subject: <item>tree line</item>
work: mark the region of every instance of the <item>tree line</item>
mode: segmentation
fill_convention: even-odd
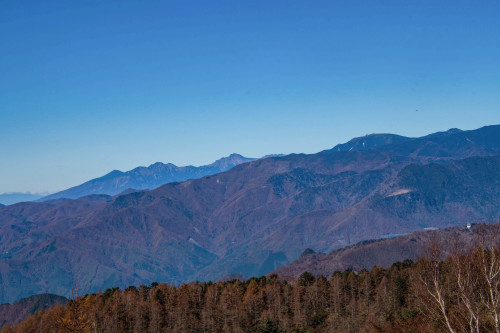
[[[193,282],[175,286],[163,283],[154,283],[150,286],[130,287],[123,290],[116,288],[82,296],[75,285],[69,304],[56,306],[34,314],[15,327],[5,326],[0,332],[117,332],[346,332],[500,332],[500,266],[499,229],[486,227],[478,233],[474,244],[461,244],[456,240],[447,243],[436,238],[429,242],[425,253],[417,262],[407,261],[395,263],[389,269],[376,266],[369,270],[336,272],[330,277],[316,277],[306,271],[298,279],[286,280],[275,275],[252,278],[244,282],[236,280],[228,282],[208,283]]]

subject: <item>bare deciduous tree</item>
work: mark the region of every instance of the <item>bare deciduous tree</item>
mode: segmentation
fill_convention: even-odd
[[[86,292],[86,288],[83,289],[80,293],[76,282],[72,289],[70,297],[69,296],[70,302],[67,311],[63,315],[58,318],[58,323],[60,327],[64,332],[73,333],[85,333],[89,332],[92,326],[84,307],[84,301],[83,296]]]
[[[419,280],[425,291],[424,293],[428,295],[434,304],[434,309],[436,309],[444,321],[447,329],[450,333],[455,333],[456,331],[452,326],[445,298],[445,293],[443,285],[443,276],[441,273],[441,262],[443,254],[442,244],[434,234],[430,240],[424,256],[419,262],[417,266],[418,267],[417,274]]]

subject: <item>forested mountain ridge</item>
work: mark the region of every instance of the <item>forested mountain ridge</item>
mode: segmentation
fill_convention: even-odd
[[[262,275],[294,260],[307,248],[325,252],[351,245],[363,240],[411,232],[428,227],[447,227],[485,219],[494,221],[499,218],[500,194],[500,126],[491,126],[472,131],[450,131],[397,143],[377,146],[377,150],[326,151],[312,155],[298,154],[262,159],[239,165],[226,172],[180,183],[170,183],[151,191],[142,191],[116,196],[93,196],[60,202],[26,203],[0,208],[0,280],[9,282],[0,284],[0,300],[10,301],[41,292],[67,294],[76,280],[88,282],[90,292],[116,286],[123,287],[156,281],[179,283],[185,281],[217,279],[233,272],[247,277]]]
[[[398,143],[407,142],[413,140],[413,138],[411,138],[393,134],[369,134],[362,137],[358,137],[352,139],[346,143],[336,145],[336,146],[331,149],[327,150],[332,152],[341,151],[364,150],[375,150],[383,146]]]
[[[435,133],[421,137],[415,138],[410,138],[386,134],[374,134],[363,137],[356,138],[343,145],[338,145],[331,149],[324,152],[335,152],[341,150],[365,150],[370,149],[395,154],[401,156],[408,156],[422,162],[441,161],[477,156],[492,155],[500,154],[498,148],[500,144],[500,138],[498,135],[500,125],[492,125],[483,127],[477,130],[465,131],[457,129],[451,129],[447,131]]]
[[[352,270],[357,272],[377,266],[387,268],[394,263],[409,260],[416,261],[425,255],[426,248],[432,239],[439,239],[445,254],[450,254],[456,242],[473,245],[480,231],[493,229],[496,225],[472,224],[469,229],[466,225],[436,230],[421,231],[390,238],[368,240],[343,248],[334,250],[329,253],[316,253],[310,249],[290,264],[280,267],[267,275],[276,274],[283,278],[297,278],[306,271],[316,276],[330,276],[336,271]]]

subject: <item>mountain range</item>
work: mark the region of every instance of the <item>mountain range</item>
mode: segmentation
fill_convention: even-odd
[[[408,138],[387,134],[364,136],[315,154],[297,154],[261,159],[243,163],[224,172],[186,181],[169,183],[152,190],[145,190],[119,195],[91,195],[72,200],[55,200],[38,203],[21,203],[0,208],[0,302],[11,301],[34,294],[45,292],[66,295],[76,281],[88,285],[89,292],[116,286],[123,287],[156,281],[177,283],[195,280],[215,280],[229,274],[239,274],[247,277],[265,274],[293,261],[307,248],[322,252],[329,252],[369,239],[395,236],[429,228],[444,228],[483,220],[494,221],[500,217],[500,125],[469,131],[451,130],[417,138]]]
[[[138,167],[126,172],[115,170],[101,177],[90,180],[84,183],[56,193],[44,197],[38,200],[43,201],[65,198],[68,199],[76,199],[84,196],[96,194],[103,194],[113,196],[121,193],[125,191],[152,189],[171,182],[193,179],[226,171],[237,165],[255,160],[255,158],[248,158],[234,153],[216,161],[211,164],[197,167],[193,166],[177,166],[171,163],[166,164],[159,162],[153,164],[148,167]]]
[[[9,205],[21,202],[38,201],[39,202],[58,199],[75,199],[85,196],[95,194],[100,194],[113,195],[147,189],[153,189],[170,182],[199,178],[204,176],[226,171],[239,164],[255,160],[255,158],[248,158],[235,153],[211,163],[211,164],[197,167],[193,166],[177,166],[171,163],[166,164],[159,162],[154,163],[148,167],[138,167],[126,172],[115,170],[101,177],[90,180],[82,184],[51,194],[41,194],[23,193],[17,192],[0,194],[0,206]],[[268,156],[282,156],[278,154]]]

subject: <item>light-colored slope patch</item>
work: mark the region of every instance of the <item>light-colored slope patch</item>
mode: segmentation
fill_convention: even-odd
[[[399,190],[398,190],[386,196],[386,197],[390,197],[404,194],[414,191],[410,189],[401,189]]]

